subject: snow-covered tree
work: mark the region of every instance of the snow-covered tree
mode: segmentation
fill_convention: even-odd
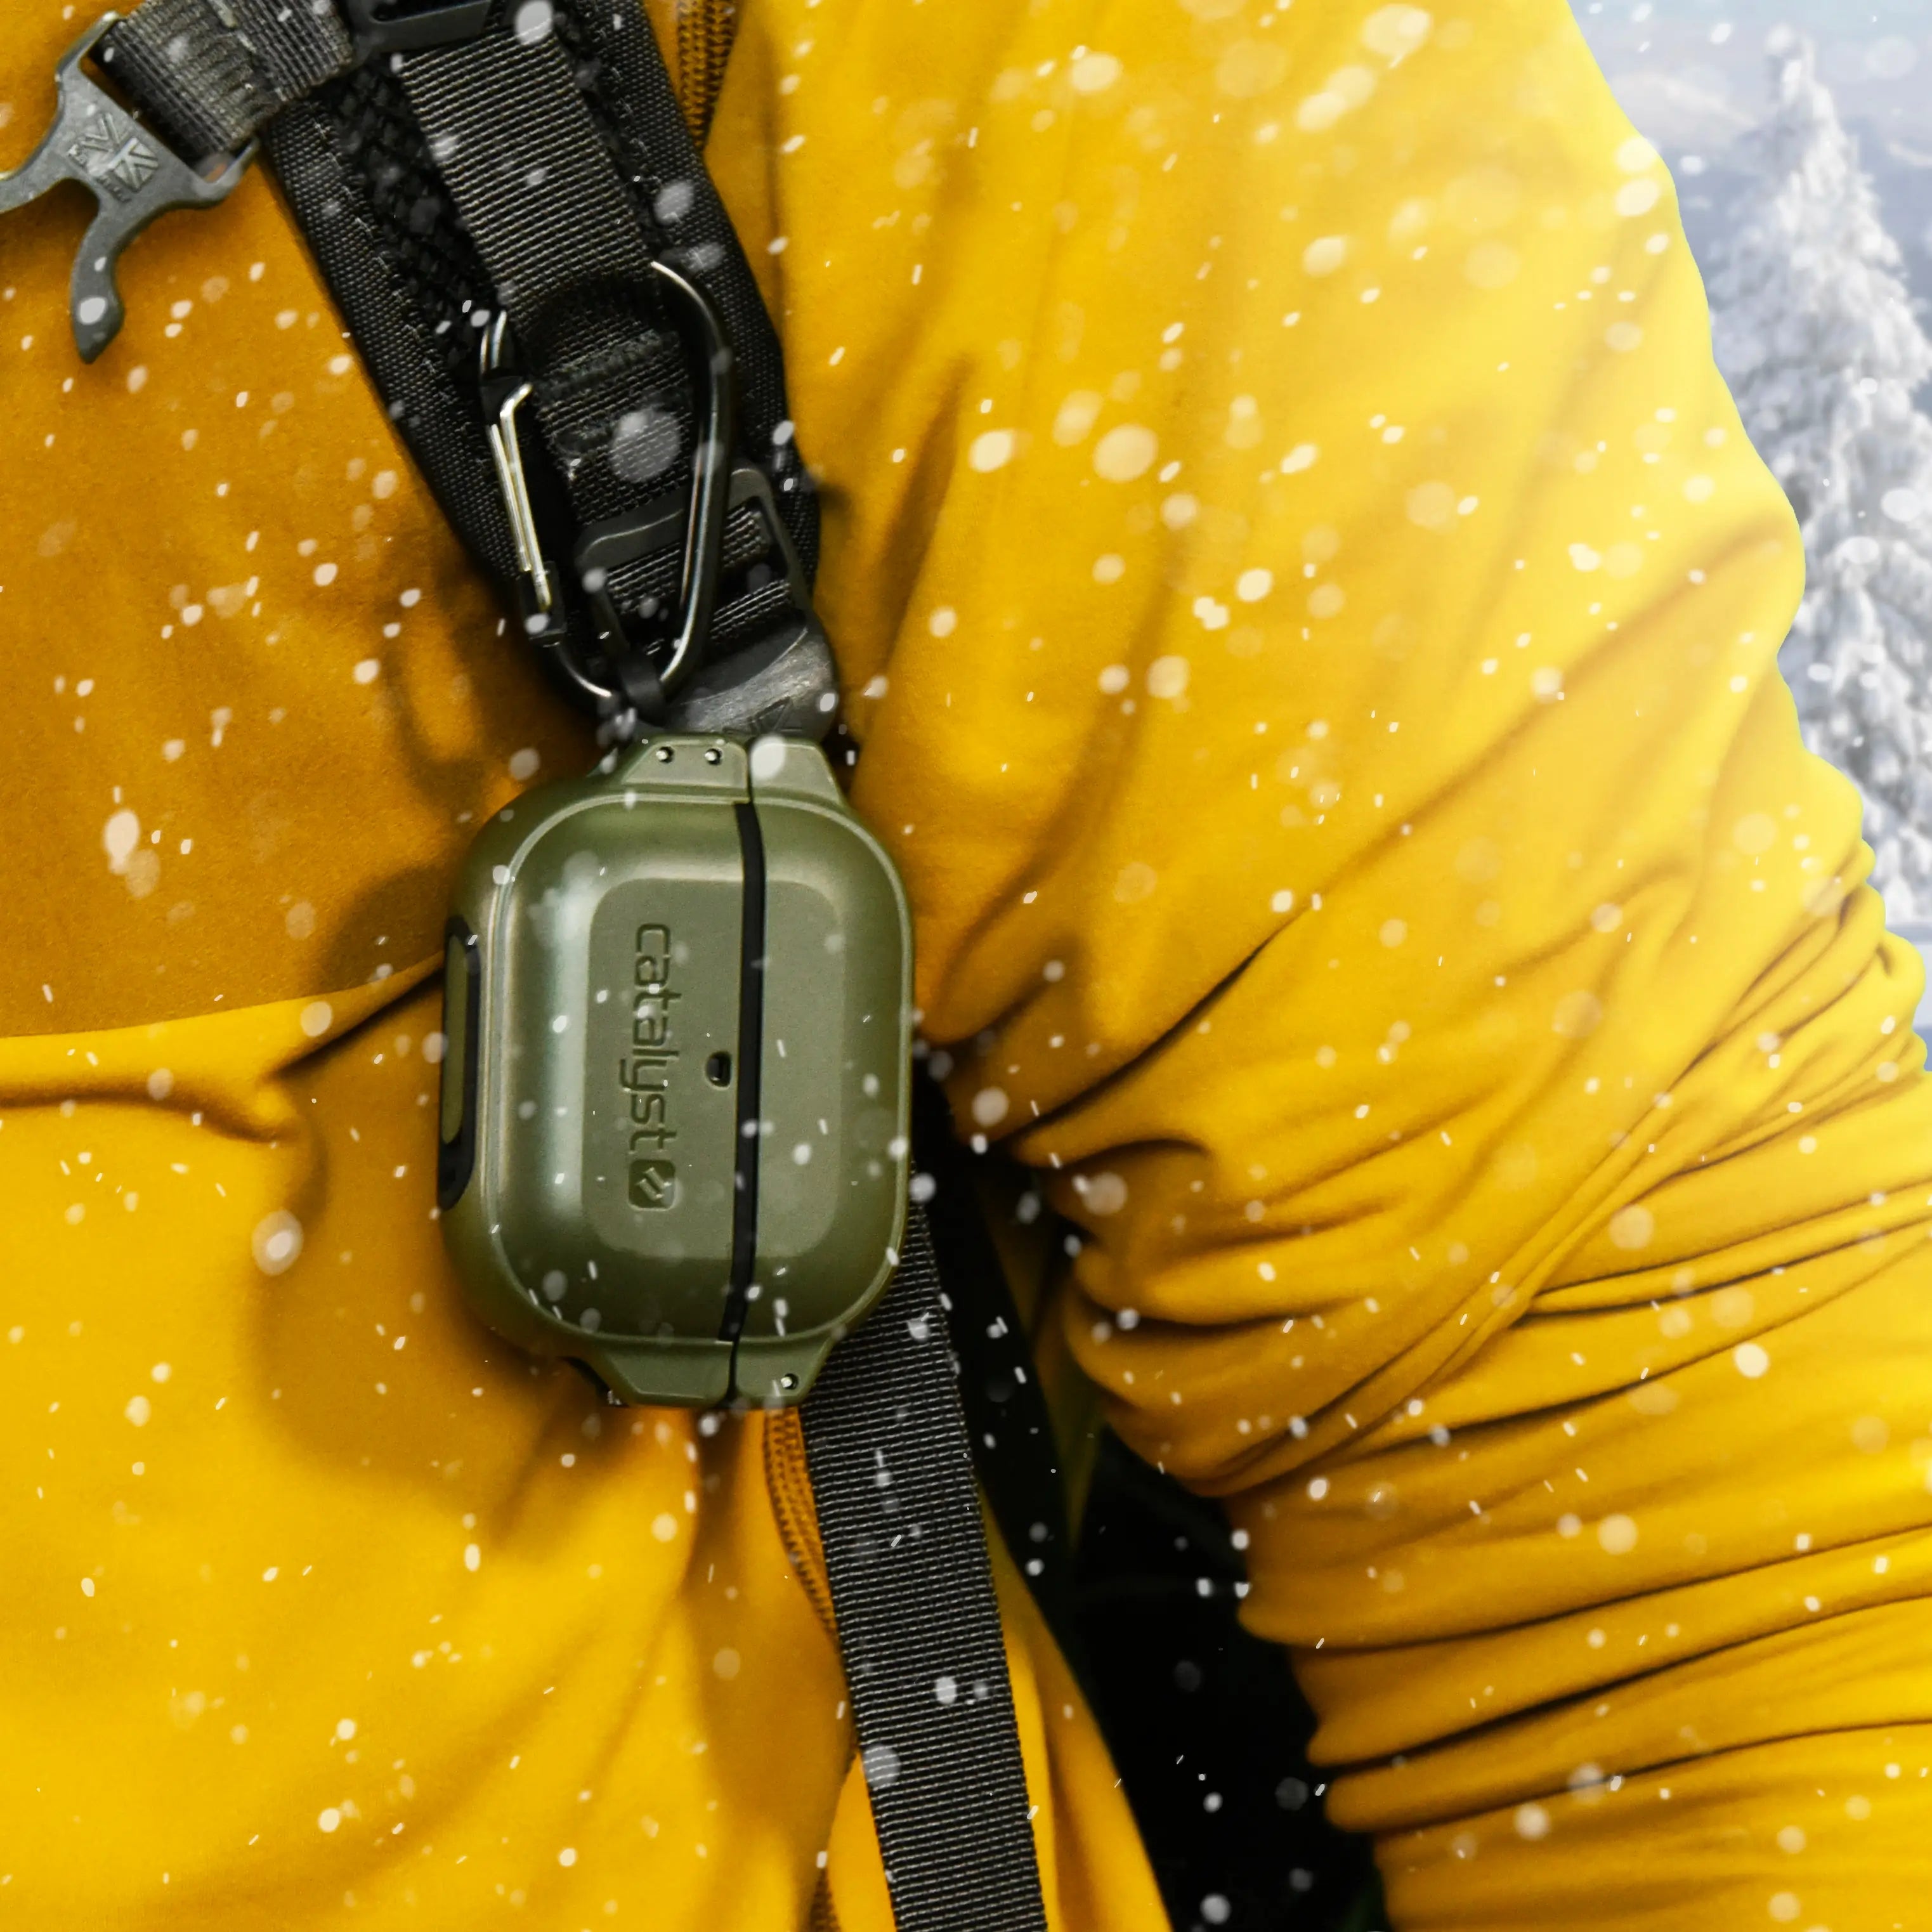
[[[1808,563],[1808,590],[1780,663],[1795,694],[1808,742],[1852,777],[1866,800],[1865,834],[1877,854],[1876,878],[1894,920],[1932,918],[1932,424],[1915,398],[1932,373],[1932,345],[1915,314],[1898,248],[1884,228],[1874,188],[1817,72],[1810,44],[1784,31],[1772,40],[1774,110],[1739,146],[1749,176],[1709,268],[1717,352],[1752,439],[1788,492],[1803,528]]]

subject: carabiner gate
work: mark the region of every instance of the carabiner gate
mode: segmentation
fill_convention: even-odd
[[[670,512],[683,526],[677,626],[661,665],[630,638],[608,585],[611,572],[662,548],[668,518],[662,505],[595,524],[580,532],[571,562],[587,598],[615,682],[607,686],[591,674],[572,647],[560,578],[545,554],[532,506],[521,446],[520,417],[534,386],[514,368],[506,315],[500,311],[482,333],[480,374],[487,433],[500,494],[514,542],[525,627],[533,642],[554,652],[568,680],[602,711],[617,711],[622,738],[661,717],[666,704],[704,664],[716,608],[730,499],[735,423],[732,352],[719,317],[701,290],[674,268],[654,260],[651,271],[683,312],[692,362],[706,395],[703,431],[692,452],[692,482],[689,506]]]

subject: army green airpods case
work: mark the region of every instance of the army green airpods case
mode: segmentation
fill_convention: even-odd
[[[489,1325],[533,1352],[578,1359],[625,1402],[686,1405],[802,1401],[830,1348],[883,1292],[898,1261],[907,1192],[911,935],[904,890],[885,852],[849,810],[820,748],[802,738],[659,736],[612,754],[592,776],[529,794],[489,822],[466,862],[448,932],[439,1192],[446,1239],[473,1308]]]

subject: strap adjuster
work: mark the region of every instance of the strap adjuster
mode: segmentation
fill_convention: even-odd
[[[60,182],[74,182],[92,193],[98,210],[81,242],[70,278],[70,319],[76,345],[83,362],[94,361],[119,331],[125,313],[115,275],[119,257],[130,242],[160,214],[175,208],[209,208],[223,201],[238,184],[256,150],[253,141],[211,176],[201,172],[174,152],[152,129],[136,121],[82,70],[81,63],[118,20],[110,11],[86,30],[62,55],[54,70],[58,97],[53,122],[46,136],[20,169],[0,177],[0,214],[24,206]]]

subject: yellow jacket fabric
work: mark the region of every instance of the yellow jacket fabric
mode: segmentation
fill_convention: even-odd
[[[1341,1822],[1372,1832],[1401,1929],[1912,1925],[1932,1876],[1932,1157],[1910,950],[1885,937],[1850,787],[1804,752],[1774,661],[1802,574],[1796,529],[1714,373],[1702,296],[1661,168],[1613,106],[1560,0],[1454,10],[1269,0],[746,0],[710,157],[782,325],[800,444],[824,478],[825,612],[863,753],[854,796],[902,865],[916,911],[925,1030],[952,1052],[960,1121],[1041,1169],[1087,1242],[1040,1317],[1070,1407],[1090,1386],[1137,1448],[1226,1503],[1248,1543],[1252,1627],[1293,1647]],[[46,203],[0,224],[7,946],[0,954],[0,1442],[7,1688],[0,1698],[0,1901],[33,1927],[634,1923],[722,1928],[890,1924],[822,1604],[794,1424],[599,1412],[568,1373],[538,1373],[460,1315],[430,1214],[436,996],[424,974],[470,828],[518,788],[585,760],[397,444],[268,182],[208,217],[171,219],[128,258],[128,328],[93,368],[75,361],[62,314],[76,211]],[[1094,1726],[1000,1559],[1052,1922],[1151,1928],[1161,1914]],[[31,0],[0,28],[6,160],[36,134],[64,10]]]

